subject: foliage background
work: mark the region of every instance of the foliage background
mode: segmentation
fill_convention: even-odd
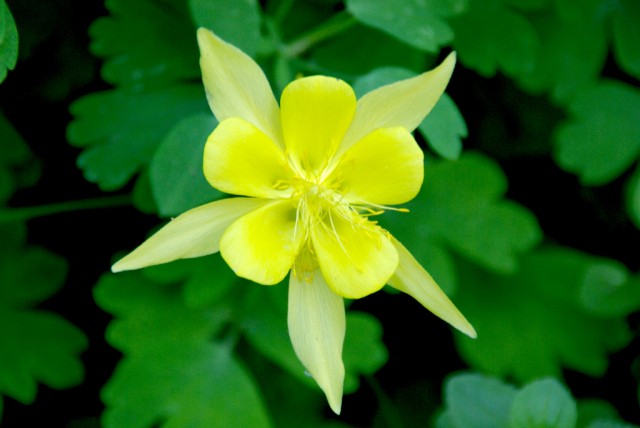
[[[0,425],[5,426],[117,427],[258,426],[618,427],[640,422],[638,399],[640,279],[637,252],[640,242],[640,125],[640,3],[635,0],[271,0],[156,0],[89,2],[76,0],[0,1],[0,357]],[[383,223],[421,260],[476,327],[479,337],[475,342],[455,333],[407,297],[383,292],[351,304],[344,357],[348,373],[342,416],[333,416],[293,355],[286,332],[286,285],[268,288],[237,280],[216,256],[120,275],[106,273],[115,256],[136,246],[163,219],[221,195],[204,183],[200,168],[202,144],[216,122],[207,107],[198,72],[195,27],[207,26],[260,61],[277,92],[299,74],[321,73],[346,79],[360,96],[375,87],[426,70],[454,48],[460,59],[446,96],[415,134],[427,153],[424,188],[405,215],[384,214]]]

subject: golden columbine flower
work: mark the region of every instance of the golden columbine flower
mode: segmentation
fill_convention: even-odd
[[[198,31],[203,79],[209,104],[219,123],[206,142],[204,153],[204,175],[211,185],[224,192],[242,196],[204,204],[175,218],[112,268],[116,272],[219,252],[237,275],[265,285],[276,284],[289,275],[288,329],[296,354],[325,393],[333,412],[340,413],[344,375],[342,349],[345,332],[344,298],[360,298],[380,290],[386,283],[412,296],[433,313],[473,338],[477,333],[404,246],[370,218],[385,211],[416,197],[423,180],[423,154],[411,134],[440,98],[455,66],[455,54],[450,54],[440,66],[430,72],[380,88],[357,100],[351,86],[338,79],[322,76],[305,77],[292,82],[284,89],[279,107],[264,73],[250,57],[204,28]]]

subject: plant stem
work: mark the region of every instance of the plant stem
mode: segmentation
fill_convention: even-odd
[[[282,55],[288,58],[297,57],[317,44],[342,32],[354,25],[357,21],[351,15],[346,12],[340,12],[299,38],[281,47],[281,51]]]
[[[31,207],[15,208],[8,208],[0,209],[0,224],[17,221],[23,221],[38,217],[89,209],[97,209],[130,205],[131,199],[130,195],[117,195],[115,196],[64,202],[51,204]]]

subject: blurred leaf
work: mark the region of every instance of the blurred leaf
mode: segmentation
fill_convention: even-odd
[[[539,10],[544,9],[552,5],[554,0],[504,0],[505,5],[507,5],[511,7],[520,9],[524,11],[535,11]]]
[[[355,77],[369,72],[379,67],[400,67],[415,71],[421,71],[425,66],[425,61],[423,53],[379,31],[360,25],[356,25],[324,43],[310,53],[310,65],[320,73],[343,78],[348,81],[352,81]]]
[[[148,214],[154,214],[158,211],[156,202],[152,194],[150,179],[150,174],[148,170],[143,170],[140,174],[135,182],[132,193],[132,202],[134,207],[141,212]]]
[[[16,26],[11,13],[5,1],[6,0],[0,0],[0,83],[2,83],[6,77],[8,70],[13,70],[16,64],[18,57],[18,34]]]
[[[211,337],[218,332],[229,315],[227,310],[209,308],[193,309],[183,305],[178,287],[163,286],[145,279],[139,272],[115,275],[105,275],[95,289],[95,298],[99,305],[116,316],[107,332],[107,340],[125,355],[101,393],[107,407],[102,419],[105,427],[180,427],[245,426],[266,427],[270,425],[260,394],[252,378],[231,353],[230,343],[211,341]]]
[[[605,31],[599,16],[602,1],[598,0],[586,0],[581,2],[567,1],[565,6],[558,6],[556,13],[541,14],[531,18],[542,43],[536,52],[534,64],[517,76],[518,83],[527,90],[534,93],[551,92],[555,100],[565,103],[581,90],[594,83],[599,76],[607,57],[607,43]]]
[[[217,303],[237,284],[238,279],[222,258],[219,253],[210,256],[177,260],[171,263],[154,266],[143,270],[141,274],[154,281],[167,284],[183,282],[183,299],[187,306],[194,308],[205,308]]]
[[[605,401],[595,399],[579,400],[577,404],[578,414],[578,419],[576,425],[577,428],[587,428],[594,422],[598,420],[617,420],[619,417],[617,412],[613,405]]]
[[[626,183],[625,192],[626,209],[631,220],[632,220],[636,227],[640,229],[640,166],[636,165],[634,171]]]
[[[466,66],[473,69],[483,76],[492,76],[498,71],[514,76],[530,71],[533,67],[535,54],[539,44],[538,36],[529,21],[522,15],[506,7],[503,0],[487,0],[482,2],[472,1],[467,11],[460,15],[452,18],[450,22],[456,35],[452,45],[458,53],[460,62]]]
[[[640,309],[640,276],[630,277],[629,273],[625,266],[615,261],[603,261],[587,270],[580,296],[580,300],[583,307],[595,315],[606,317],[625,317]]]
[[[58,315],[50,312],[35,309],[34,307],[54,294],[62,287],[66,273],[66,264],[64,260],[46,250],[38,248],[22,248],[19,236],[6,236],[0,231],[5,252],[0,252],[0,350],[0,393],[7,395],[25,404],[29,404],[34,401],[37,391],[37,383],[41,382],[55,389],[67,388],[78,384],[83,380],[84,370],[79,355],[88,345],[87,339],[81,331]]]
[[[221,38],[237,47],[250,56],[255,56],[260,45],[260,36],[261,13],[257,0],[188,0],[194,22],[199,27],[205,27],[213,31]]]
[[[462,150],[462,138],[466,138],[468,134],[467,127],[465,121],[453,100],[445,93],[444,93],[433,109],[419,126],[418,129],[424,136],[433,150],[445,159],[454,160],[458,159]]]
[[[563,366],[593,376],[603,375],[609,363],[608,354],[625,346],[630,341],[630,333],[624,317],[597,317],[582,306],[581,295],[588,272],[598,266],[608,266],[610,262],[567,249],[549,248],[525,255],[519,272],[509,276],[490,275],[481,271],[468,268],[461,270],[461,281],[465,286],[460,288],[456,296],[456,304],[473,324],[478,333],[478,340],[469,340],[457,335],[456,340],[461,356],[472,366],[488,373],[503,377],[511,376],[523,382],[541,376],[560,376]]]
[[[447,44],[453,39],[453,31],[443,18],[458,14],[467,7],[467,0],[346,0],[347,10],[361,22],[386,32],[406,43],[418,49],[429,52],[437,52],[440,46]]]
[[[208,136],[213,130],[217,124],[214,116],[210,113],[192,116],[180,121],[173,128],[160,144],[151,161],[150,170],[151,185],[154,197],[158,207],[158,214],[165,217],[178,215],[190,209],[223,196],[221,192],[215,189],[206,181],[203,171],[203,159],[204,145]]]
[[[428,255],[432,255],[434,246],[451,250],[487,268],[500,272],[512,272],[517,268],[519,255],[530,250],[541,239],[541,233],[535,217],[528,211],[519,205],[504,199],[507,186],[506,178],[497,165],[491,160],[478,154],[464,153],[457,162],[443,161],[426,164],[423,188],[416,198],[404,206],[411,211],[407,213],[387,212],[380,220],[389,231],[407,246],[418,260],[430,271],[431,265]],[[447,284],[435,274],[434,278],[447,290],[452,290],[454,284]]]
[[[102,77],[110,83],[142,89],[186,78],[198,78],[200,74],[198,63],[198,54],[194,27],[184,0],[164,0],[160,1],[146,0],[129,1],[125,0],[107,0],[106,5],[112,15],[96,20],[89,29],[92,38],[91,49],[93,53],[106,59],[102,69]]]
[[[34,161],[32,153],[24,140],[9,121],[2,111],[0,111],[0,154],[0,204],[4,203],[13,193],[17,187],[25,187],[34,184],[38,177],[40,172],[37,165]]]
[[[574,428],[577,420],[577,411],[575,401],[565,386],[554,379],[546,378],[528,384],[519,391],[514,398],[511,408],[508,427],[513,428]]]
[[[446,406],[445,416],[450,423],[451,428],[492,428],[505,427],[508,420],[510,409],[517,392],[515,388],[496,379],[477,374],[465,373],[452,376],[447,380],[444,393]]]
[[[562,168],[578,175],[585,185],[602,185],[612,180],[632,165],[637,159],[640,153],[640,123],[637,119],[640,115],[640,89],[615,81],[603,81],[576,96],[568,107],[572,118],[558,128],[556,138],[556,160]]]
[[[614,3],[617,9],[614,14],[613,19],[613,51],[617,63],[623,70],[639,79],[640,79],[640,28],[638,24],[640,21],[640,2],[633,0],[619,0]]]
[[[348,311],[346,321],[346,333],[343,352],[343,359],[345,366],[345,393],[355,392],[359,387],[359,375],[372,375],[385,365],[388,359],[388,353],[382,339],[383,332],[383,328],[380,322],[374,317],[368,313],[353,311]]]
[[[432,149],[441,156],[448,159],[458,159],[462,148],[461,138],[468,136],[466,124],[456,105],[447,94],[443,94],[434,108],[419,126],[418,130],[424,135]],[[354,89],[358,98],[378,87],[413,77],[418,74],[402,68],[387,67],[376,69],[354,81]]]
[[[586,406],[581,401],[578,406],[567,387],[558,381],[550,378],[536,380],[525,385],[519,390],[495,378],[473,373],[458,373],[448,378],[444,387],[445,405],[444,411],[439,415],[435,425],[438,428],[611,428],[631,428],[635,426],[618,421],[616,412],[609,403],[592,400]]]
[[[162,89],[139,93],[119,89],[87,95],[72,104],[70,109],[75,118],[68,127],[68,138],[71,143],[80,147],[87,147],[78,159],[79,166],[83,169],[86,179],[99,185],[102,190],[113,190],[122,187],[142,167],[149,163],[155,150],[165,136],[178,121],[196,113],[208,111],[206,100],[201,85],[175,85]]]
[[[296,356],[290,341],[287,324],[287,287],[282,284],[275,287],[263,287],[252,284],[246,286],[261,287],[253,290],[246,304],[242,327],[248,342],[268,359],[308,385],[320,390],[312,378],[308,377],[304,368]],[[343,359],[345,366],[345,374],[344,393],[355,392],[359,386],[358,376],[373,374],[385,364],[388,358],[386,349],[382,341],[382,328],[378,320],[365,313],[348,311],[346,321],[347,326],[343,354]]]

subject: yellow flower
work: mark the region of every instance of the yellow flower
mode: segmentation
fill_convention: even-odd
[[[430,72],[380,88],[357,100],[351,87],[341,80],[323,76],[304,77],[289,84],[283,91],[279,107],[264,73],[250,57],[203,28],[198,33],[204,84],[209,104],[219,123],[206,142],[204,153],[204,174],[209,183],[221,191],[243,197],[225,199],[200,206],[175,218],[112,268],[116,272],[219,252],[237,275],[265,285],[277,284],[289,274],[288,329],[296,354],[325,393],[333,411],[340,413],[344,375],[342,349],[345,332],[344,298],[358,299],[381,289],[386,283],[416,298],[424,307],[473,338],[477,333],[404,246],[370,218],[416,197],[423,180],[423,154],[411,134],[440,98],[455,66],[455,54],[451,54],[440,66]]]

